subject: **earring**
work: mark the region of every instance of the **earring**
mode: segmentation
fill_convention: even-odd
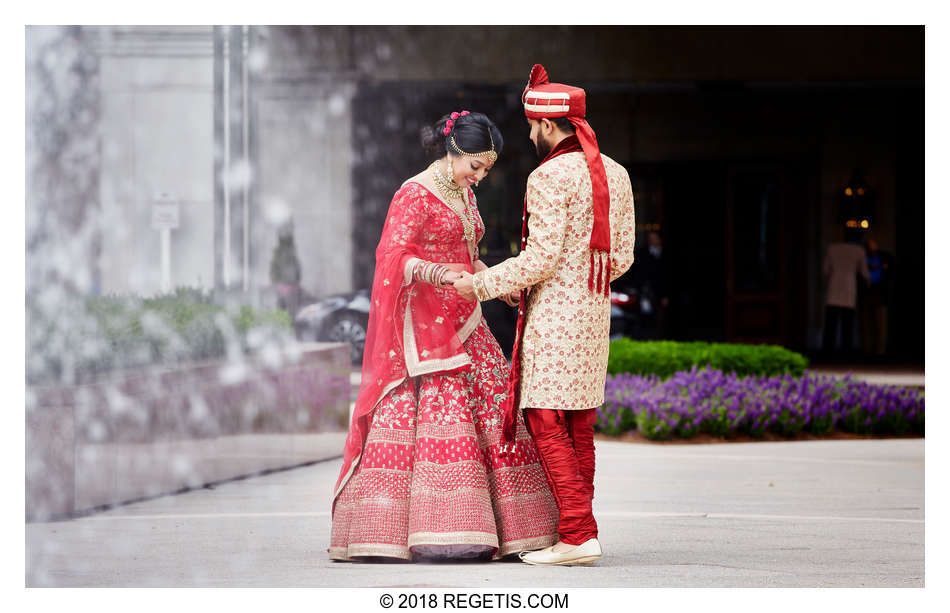
[[[454,178],[454,171],[451,159],[448,160],[448,164],[447,173],[448,179],[451,183],[455,183]]]

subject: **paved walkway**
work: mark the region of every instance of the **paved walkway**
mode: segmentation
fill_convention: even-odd
[[[656,445],[598,441],[595,509],[606,556],[594,567],[560,568],[530,567],[519,562],[418,564],[353,564],[328,561],[329,493],[341,465],[338,459],[121,507],[73,521],[26,524],[26,586],[269,586],[521,588],[805,586],[920,587],[924,585],[924,439],[902,439],[687,445]]]
[[[830,375],[841,377],[848,375],[860,380],[879,385],[892,385],[925,388],[925,373],[923,367],[905,366],[877,365],[857,364],[853,365],[825,364],[812,364],[808,370],[817,374]]]

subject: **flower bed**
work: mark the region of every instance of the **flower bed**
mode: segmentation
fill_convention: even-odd
[[[887,435],[924,434],[924,400],[922,391],[894,386],[873,385],[848,377],[841,379],[807,373],[800,378],[789,375],[742,377],[707,368],[688,371],[680,371],[664,381],[654,375],[621,374],[607,377],[604,405],[597,409],[596,429],[604,434],[619,435],[635,430],[651,440],[663,440],[673,437],[688,438],[702,432],[721,437],[740,435],[759,437],[770,431],[788,437],[804,431],[821,437],[837,429],[859,434]]]

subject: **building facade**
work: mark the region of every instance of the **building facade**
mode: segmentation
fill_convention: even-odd
[[[98,66],[100,157],[97,167],[100,226],[94,276],[102,293],[154,293],[169,284],[216,288],[258,303],[271,291],[270,264],[279,235],[292,229],[305,292],[322,296],[369,286],[373,270],[373,254],[389,200],[401,182],[427,164],[418,139],[422,126],[453,110],[475,109],[495,118],[506,138],[505,153],[478,194],[488,233],[481,249],[488,262],[508,256],[516,246],[525,178],[537,163],[520,106],[520,94],[532,64],[543,63],[554,80],[580,85],[588,91],[588,116],[604,152],[628,168],[634,182],[639,230],[662,234],[671,284],[669,335],[673,338],[775,343],[806,351],[818,347],[823,321],[822,253],[848,222],[857,223],[897,260],[889,352],[908,360],[923,361],[923,27],[329,26],[256,27],[83,27],[80,38],[92,49]],[[153,216],[168,202],[178,203],[177,227],[170,230],[168,263],[163,274],[163,238]],[[858,175],[873,196],[856,209],[842,194]]]

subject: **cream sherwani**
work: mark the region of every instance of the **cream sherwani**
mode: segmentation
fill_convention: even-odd
[[[541,165],[529,176],[526,190],[529,234],[525,249],[517,256],[474,275],[473,283],[477,299],[483,302],[529,286],[522,352],[520,407],[572,410],[590,409],[603,404],[609,341],[610,305],[607,295],[591,293],[588,288],[591,255],[589,243],[593,225],[593,202],[590,176],[585,156],[581,151],[561,155]],[[631,183],[626,169],[602,154],[610,195],[611,281],[625,272],[633,262],[635,232],[634,205]]]

